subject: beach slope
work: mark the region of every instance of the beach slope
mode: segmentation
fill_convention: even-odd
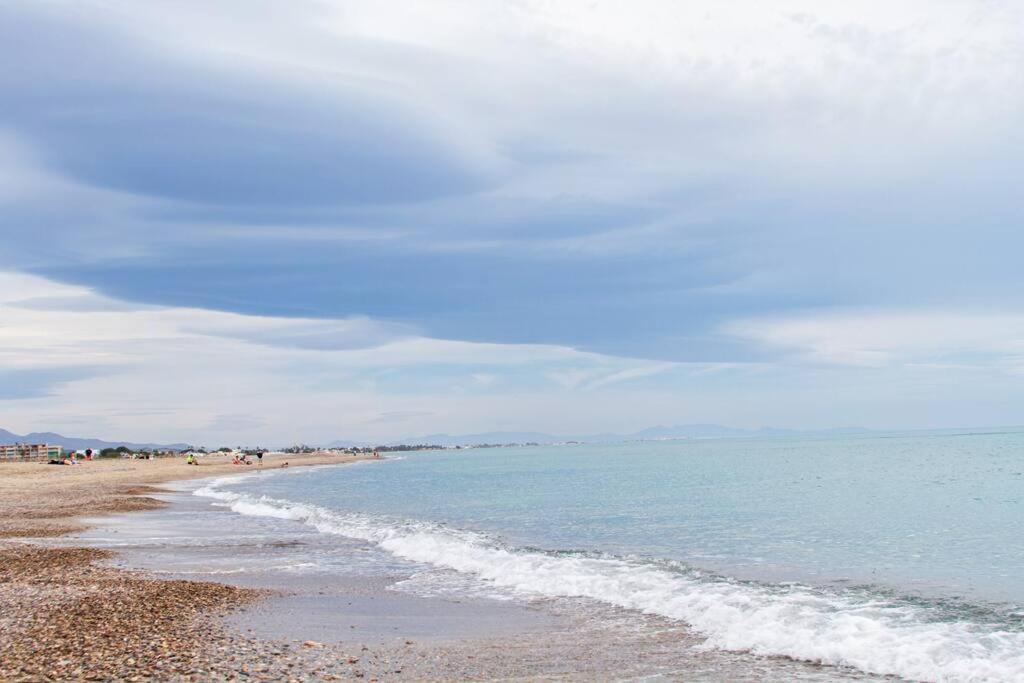
[[[106,514],[158,508],[164,504],[152,496],[163,482],[253,471],[257,466],[232,465],[228,456],[210,455],[191,467],[181,458],[99,460],[72,466],[52,466],[36,462],[0,463],[0,665],[0,680],[130,679],[135,678],[235,678],[240,674],[269,672],[267,661],[272,658],[277,668],[288,666],[288,652],[263,653],[257,643],[236,641],[223,629],[219,616],[261,598],[261,591],[207,582],[155,579],[143,573],[114,568],[99,561],[109,558],[110,552],[93,548],[49,547],[37,540],[83,529],[85,518]],[[286,461],[292,466],[347,463],[359,457],[328,454],[290,455],[267,454],[262,469],[279,468]]]

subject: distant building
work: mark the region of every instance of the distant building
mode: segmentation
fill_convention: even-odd
[[[0,444],[0,460],[54,459],[60,459],[63,455],[63,449],[61,445],[41,444],[31,444],[18,443],[14,444]]]

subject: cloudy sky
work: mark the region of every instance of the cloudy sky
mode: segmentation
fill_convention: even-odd
[[[1024,5],[996,0],[636,2],[509,0],[405,2],[0,1],[0,427],[124,439],[237,443],[399,438],[422,433],[529,429],[561,433],[634,430],[660,423],[716,422],[736,426],[919,428],[1021,424],[1024,401]]]

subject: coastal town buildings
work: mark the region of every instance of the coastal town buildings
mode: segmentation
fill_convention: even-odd
[[[16,443],[14,444],[0,444],[0,460],[57,459],[62,458],[63,452],[62,445]]]

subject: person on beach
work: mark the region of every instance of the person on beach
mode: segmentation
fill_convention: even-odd
[[[186,460],[186,464],[189,465],[193,465],[197,464],[196,461],[194,454],[190,453],[189,454]]]
[[[263,452],[259,451],[256,454],[257,459],[258,463],[258,468],[262,466]]]

